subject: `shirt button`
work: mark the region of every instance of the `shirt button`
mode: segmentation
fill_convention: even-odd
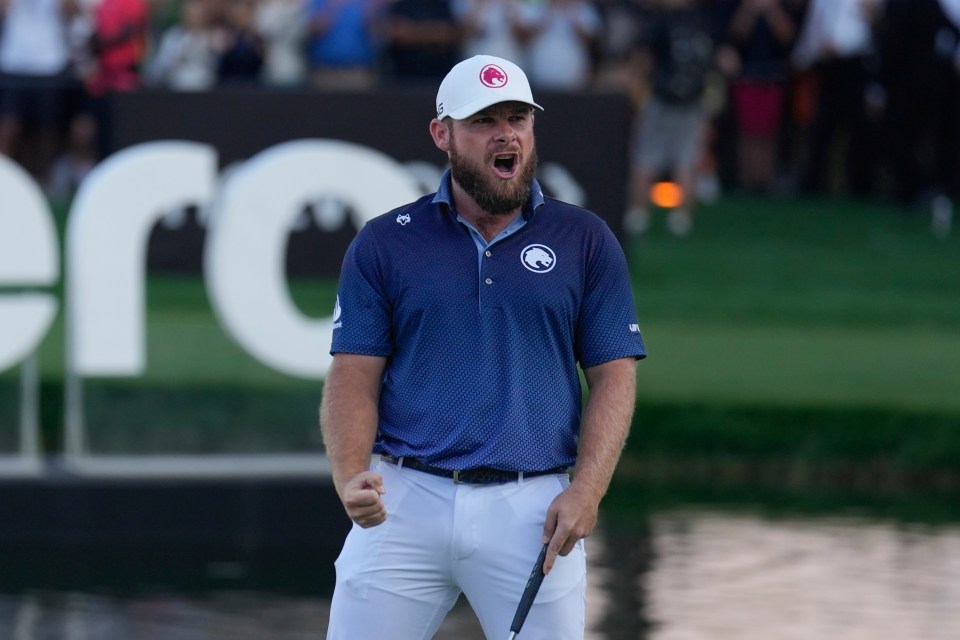
[[[493,282],[491,278],[486,278],[485,280],[485,284],[489,285]]]
[[[485,251],[485,255],[486,257],[490,257],[492,256],[492,252],[488,250]]]

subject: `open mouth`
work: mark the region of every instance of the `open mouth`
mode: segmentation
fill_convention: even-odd
[[[516,174],[518,165],[518,158],[516,154],[497,154],[494,158],[493,166],[496,173],[503,178],[511,178]]]

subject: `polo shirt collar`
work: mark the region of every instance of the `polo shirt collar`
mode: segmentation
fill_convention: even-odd
[[[455,211],[452,194],[452,181],[450,169],[447,169],[443,174],[437,191],[431,203],[438,204],[443,203],[447,205],[449,211]],[[538,181],[535,178],[532,183],[531,195],[530,199],[523,209],[522,214],[525,219],[529,220],[532,215],[541,206],[545,204],[544,195]]]

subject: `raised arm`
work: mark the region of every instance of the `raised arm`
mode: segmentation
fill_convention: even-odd
[[[335,487],[348,516],[361,527],[377,526],[386,519],[386,511],[380,496],[384,491],[382,477],[368,469],[378,425],[378,399],[382,375],[386,362],[386,358],[341,353],[336,354],[324,385],[320,414],[320,424],[327,455],[330,460]]]

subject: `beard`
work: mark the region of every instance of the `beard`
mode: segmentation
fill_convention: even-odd
[[[487,213],[497,216],[508,216],[527,203],[530,197],[538,160],[535,146],[531,146],[531,152],[517,174],[511,180],[501,180],[488,174],[486,166],[458,153],[454,139],[451,136],[450,153],[451,176],[477,204]]]

